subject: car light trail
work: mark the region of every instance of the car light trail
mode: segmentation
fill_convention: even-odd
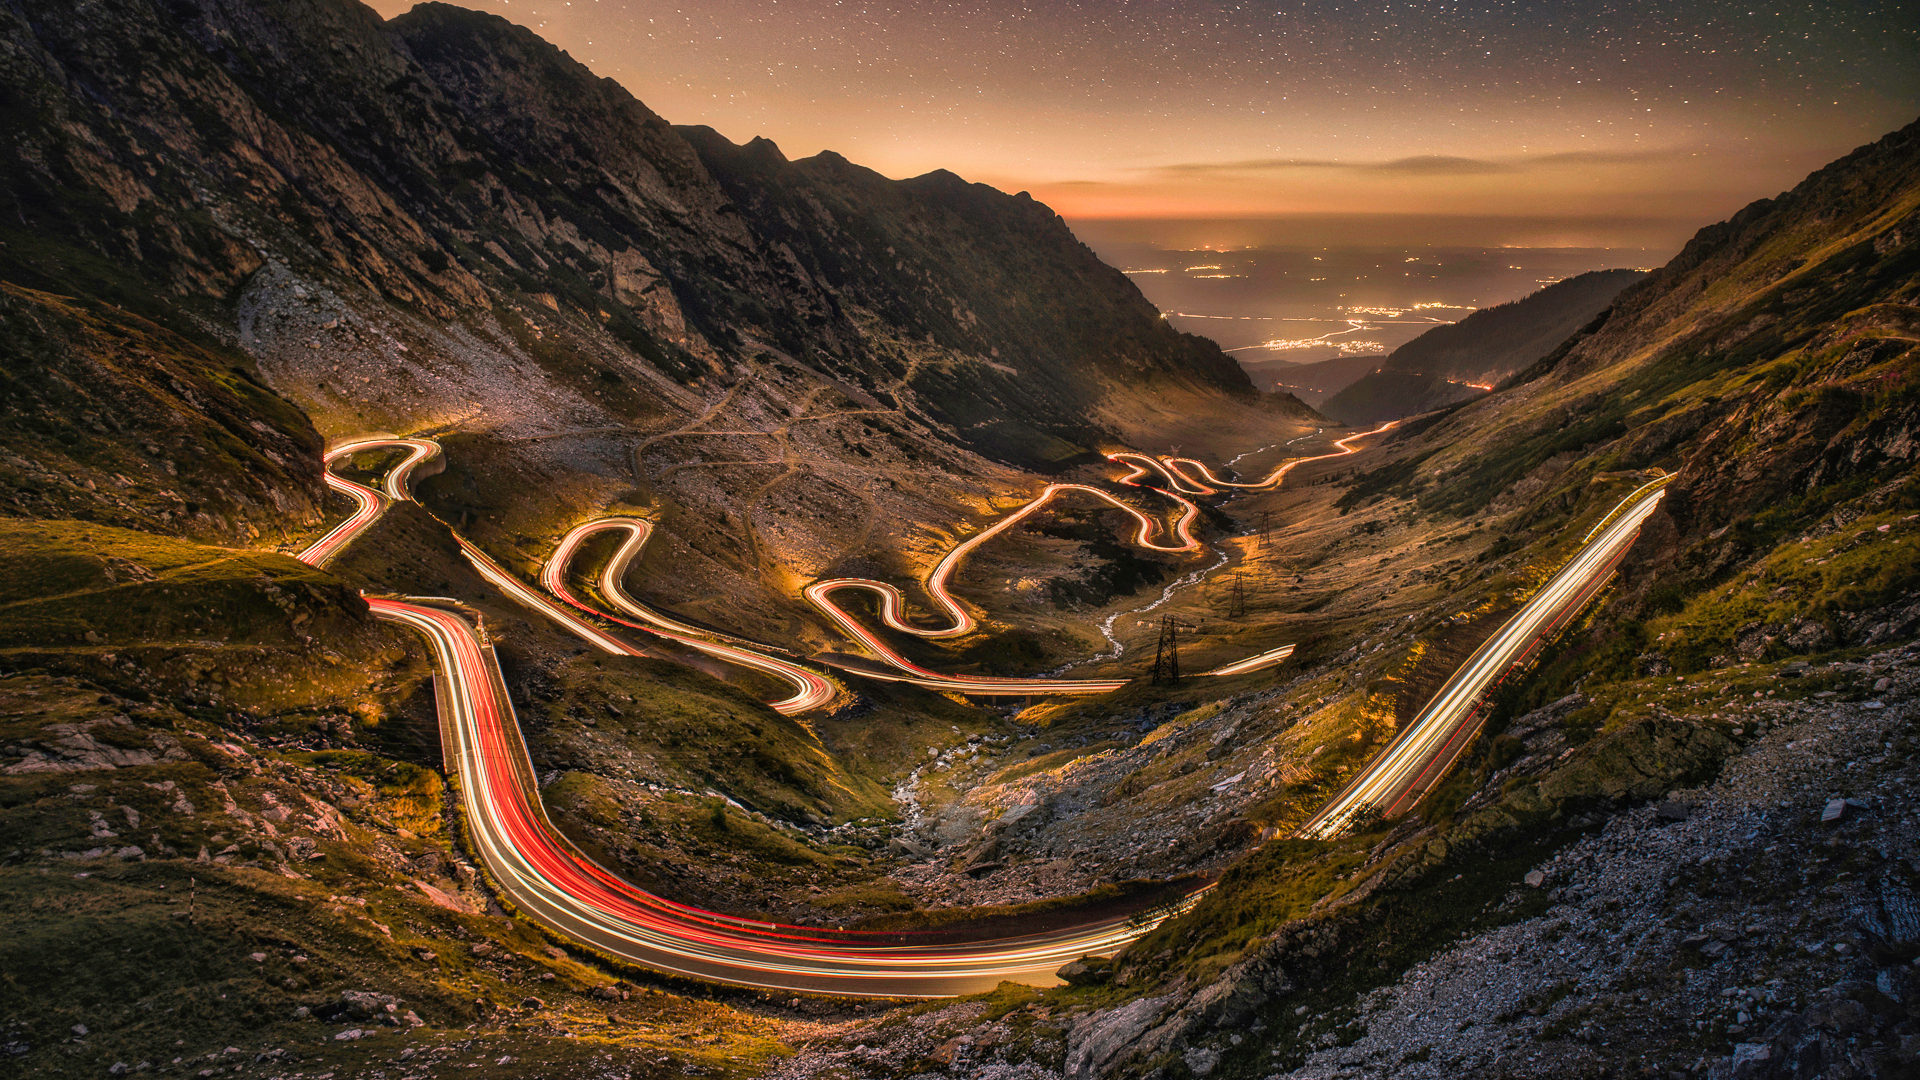
[[[1290,644],[1201,673],[1204,676],[1228,676],[1248,673],[1274,666],[1288,658],[1295,651],[1295,645]]]
[[[1311,457],[1293,459],[1279,466],[1263,480],[1251,483],[1242,483],[1223,480],[1216,477],[1206,465],[1194,459],[1182,457],[1162,457],[1166,472],[1177,476],[1187,484],[1181,490],[1208,485],[1247,490],[1262,490],[1277,487],[1292,470],[1307,463],[1350,455],[1360,451],[1353,444],[1360,440],[1386,431],[1396,426],[1399,421],[1389,421],[1367,431],[1354,434],[1335,442],[1337,452]],[[1193,468],[1205,483],[1193,480],[1185,475],[1183,467]]]
[[[329,487],[346,494],[355,500],[356,506],[354,512],[313,544],[296,554],[296,559],[314,566],[322,566],[337,552],[374,522],[386,508],[387,500],[377,491],[339,477],[329,471],[323,471],[323,477]]]
[[[364,439],[339,446],[327,455],[328,463],[358,451],[399,447],[410,452],[386,477],[383,494],[326,472],[329,483],[355,497],[362,504],[353,516],[300,556],[316,565],[373,522],[389,501],[409,501],[412,471],[441,453],[438,444],[424,439]],[[568,604],[617,623],[672,639],[724,660],[769,674],[795,685],[796,694],[769,704],[788,715],[826,705],[838,694],[833,683],[805,668],[743,649],[709,643],[685,633],[655,631],[597,611],[574,598],[564,585],[564,560],[546,586]],[[569,632],[609,654],[645,657],[651,655],[540,596],[459,533],[452,533],[461,551],[482,577],[518,603],[551,620]],[[562,546],[568,558],[584,533],[576,530]],[[608,594],[618,602],[631,600],[616,587]],[[622,549],[629,561],[639,548],[632,544]],[[643,546],[645,533],[636,538]]]
[[[1130,451],[1122,451],[1105,455],[1113,462],[1130,466],[1133,471],[1116,482],[1129,486],[1141,486],[1138,481],[1152,472],[1159,472],[1166,480],[1170,489],[1191,495],[1209,495],[1218,494],[1218,490],[1196,482],[1172,469],[1166,462],[1186,459],[1157,459],[1149,455]]]
[[[673,974],[764,989],[885,997],[939,997],[987,991],[1005,981],[1052,985],[1057,968],[1085,954],[1111,954],[1165,920],[1187,911],[1205,890],[1148,913],[1044,933],[948,944],[911,944],[926,934],[812,928],[737,917],[680,904],[640,889],[587,858],[559,835],[547,818],[510,698],[491,650],[463,617],[423,602],[368,596],[374,616],[408,626],[426,637],[443,677],[435,682],[445,760],[456,782],[477,852],[499,892],[528,918],[625,960]],[[328,475],[357,501],[355,513],[298,556],[316,566],[367,528],[391,500],[407,498],[408,474],[438,450],[423,440],[406,440],[413,451],[387,480],[385,493]],[[522,603],[597,634],[597,630],[539,597],[463,539],[462,550],[484,576]],[[368,440],[338,449],[327,458],[390,444],[396,440]],[[617,576],[638,551],[638,535],[629,538],[628,557],[606,571]],[[634,651],[616,639],[600,635],[609,651]]]
[[[451,612],[408,601],[375,597],[367,600],[376,616],[408,626],[427,638],[440,668],[442,738],[478,854],[500,892],[524,914],[554,930],[626,960],[674,974],[759,988],[859,996],[934,997],[985,991],[1005,980],[1051,983],[1057,967],[1088,953],[1111,953],[1195,902],[1197,893],[1147,918],[1114,918],[1069,930],[953,944],[889,944],[885,939],[916,936],[804,927],[731,916],[673,902],[634,886],[584,856],[555,831],[538,800],[531,766],[496,662],[466,620]]]
[[[849,590],[867,591],[881,597],[881,619],[893,630],[925,638],[940,639],[962,636],[978,625],[951,594],[947,584],[962,560],[974,549],[1018,524],[1061,494],[1071,492],[1086,493],[1132,516],[1137,524],[1135,544],[1159,552],[1196,552],[1200,546],[1189,530],[1199,511],[1197,505],[1179,495],[1162,491],[1184,508],[1169,529],[1171,544],[1155,543],[1156,523],[1140,511],[1097,488],[1079,484],[1050,484],[1033,500],[985,530],[949,550],[925,580],[925,589],[951,622],[943,628],[922,628],[906,621],[904,595],[893,585],[869,579],[849,578],[826,579],[807,586],[802,593],[840,627],[901,674],[861,671],[882,681],[900,681],[968,694],[1010,696],[1105,693],[1117,689],[1129,680],[1066,680],[950,675],[933,672],[915,665],[882,641],[834,601],[833,593]]]
[[[1522,608],[1471,655],[1404,731],[1331,801],[1296,831],[1298,838],[1333,839],[1364,809],[1376,808],[1389,817],[1408,808],[1446,772],[1464,750],[1484,713],[1484,693],[1569,621],[1603,586],[1663,497],[1666,475],[1632,492],[1614,508],[1571,559]]]
[[[707,640],[701,629],[668,618],[643,606],[626,593],[621,583],[632,562],[642,553],[651,534],[651,524],[643,519],[618,517],[587,522],[569,531],[543,566],[540,579],[542,586],[568,604],[621,625],[683,644],[719,659],[766,674],[792,685],[795,693],[768,705],[783,714],[790,715],[825,707],[838,696],[839,688],[830,680],[807,668],[742,645]],[[600,592],[623,612],[649,625],[643,625],[597,610],[575,597],[566,581],[566,569],[585,539],[602,531],[623,531],[628,535],[603,570],[598,580]]]
[[[390,501],[407,501],[407,486],[416,467],[438,455],[439,445],[428,440],[408,439],[403,440],[363,439],[337,446],[326,454],[323,460],[323,478],[329,487],[348,495],[356,504],[355,511],[312,545],[297,554],[295,558],[314,566],[322,565],[381,515]],[[385,494],[335,475],[328,466],[338,459],[366,449],[386,448],[401,445],[409,450],[409,455],[389,472],[386,485],[392,494]]]

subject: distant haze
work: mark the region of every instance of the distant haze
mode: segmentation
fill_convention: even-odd
[[[1234,357],[1262,390],[1282,385],[1311,404],[1360,377],[1397,348],[1435,327],[1459,321],[1473,312],[1528,296],[1558,282],[1596,270],[1654,268],[1668,261],[1695,228],[1670,222],[1612,218],[1553,225],[1526,218],[1417,215],[1294,215],[1252,220],[1071,220],[1076,235],[1106,262],[1120,269],[1179,330],[1210,338]],[[1295,372],[1296,366],[1321,364],[1312,372]],[[1649,246],[1614,246],[1636,240]]]
[[[1559,218],[1388,213],[1292,214],[1242,218],[1067,218],[1081,240],[1099,252],[1140,244],[1165,249],[1222,251],[1243,248],[1404,246],[1431,247],[1611,249],[1635,264],[1658,265],[1672,257],[1692,234],[1710,221],[1690,218],[1608,217]]]

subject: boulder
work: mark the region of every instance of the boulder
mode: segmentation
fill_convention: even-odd
[[[1810,620],[1801,620],[1795,624],[1785,638],[1787,646],[1794,652],[1804,654],[1818,651],[1833,645],[1833,636],[1829,629],[1822,623]]]
[[[1690,817],[1691,807],[1683,803],[1670,800],[1659,803],[1655,813],[1656,821],[1662,824],[1684,822]]]
[[[1803,1015],[1806,1022],[1811,1026],[1823,1028],[1842,1034],[1856,1033],[1869,1030],[1872,1024],[1872,1015],[1866,1006],[1857,1001],[1844,997],[1811,1005]]]
[[[1064,1072],[1066,1080],[1091,1080],[1104,1074],[1112,1063],[1167,1012],[1172,999],[1170,995],[1137,999],[1117,1008],[1092,1013],[1081,1020],[1069,1031]]]
[[[1743,659],[1751,661],[1763,659],[1771,646],[1785,631],[1785,627],[1780,624],[1754,622],[1742,626],[1734,632],[1734,648],[1737,655]]]
[[[1735,1046],[1732,1056],[1730,1076],[1735,1080],[1760,1080],[1771,1072],[1774,1061],[1774,1049],[1770,1043],[1740,1043]]]
[[[1071,985],[1079,986],[1096,985],[1110,981],[1113,976],[1113,963],[1110,958],[1095,956],[1085,956],[1064,966],[1056,972],[1057,976]]]
[[[889,852],[898,856],[904,856],[919,859],[925,859],[932,855],[932,850],[915,841],[901,837],[896,837],[889,841],[888,848]]]
[[[1216,1050],[1203,1047],[1195,1047],[1187,1050],[1181,1059],[1192,1075],[1198,1077],[1209,1076],[1217,1067],[1222,1055]]]
[[[393,1015],[397,1010],[399,1002],[395,996],[360,990],[349,990],[342,993],[339,1001],[315,1010],[314,1014],[323,1020],[331,1022],[345,1019],[393,1023]]]
[[[952,1065],[965,1047],[964,1037],[955,1037],[945,1042],[928,1054],[927,1061],[945,1068]]]

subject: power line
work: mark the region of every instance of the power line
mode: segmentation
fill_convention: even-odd
[[[1178,648],[1178,637],[1179,623],[1171,614],[1162,617],[1151,679],[1152,686],[1176,686],[1180,679]]]

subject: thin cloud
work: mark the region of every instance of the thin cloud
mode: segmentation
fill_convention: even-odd
[[[1421,155],[1358,167],[1366,171],[1422,174],[1427,175],[1475,175],[1516,172],[1520,170],[1516,166],[1466,157],[1439,155]]]
[[[1587,150],[1560,152],[1536,156],[1523,159],[1523,164],[1542,165],[1586,165],[1645,164],[1672,161],[1689,155],[1683,151],[1670,149],[1612,150]]]
[[[1360,173],[1381,173],[1438,176],[1482,175],[1520,171],[1515,165],[1466,157],[1445,155],[1420,155],[1378,162],[1355,162],[1321,159],[1287,158],[1246,159],[1224,162],[1200,162],[1180,163],[1157,167],[1151,171],[1168,176],[1212,176],[1235,173],[1287,171],[1292,170],[1341,170]]]

